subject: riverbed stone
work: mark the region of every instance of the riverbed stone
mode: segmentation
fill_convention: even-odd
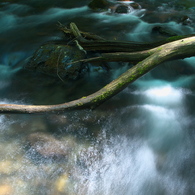
[[[72,146],[68,143],[70,142],[61,141],[53,136],[47,133],[40,132],[36,132],[29,135],[27,138],[28,147],[29,151],[39,155],[44,158],[51,159],[58,159],[67,158],[72,149]]]
[[[24,67],[26,69],[43,73],[49,75],[53,76],[58,77],[61,79],[76,79],[80,76],[86,71],[87,71],[87,65],[80,62],[76,63],[72,62],[77,61],[85,58],[86,56],[85,52],[77,47],[64,44],[49,43],[44,45],[43,45],[37,50],[29,61]]]

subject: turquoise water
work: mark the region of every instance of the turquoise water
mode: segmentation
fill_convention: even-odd
[[[162,64],[129,86],[110,100],[94,110],[72,111],[59,114],[32,115],[0,114],[0,194],[29,195],[128,195],[190,195],[195,193],[194,183],[195,179],[195,154],[194,150],[195,144],[195,111],[194,97],[195,93],[195,58],[187,58],[183,60],[176,60]],[[97,13],[90,10],[87,6],[88,1],[49,1],[33,0],[29,2],[20,0],[0,3],[0,21],[1,25],[0,34],[0,103],[45,104],[57,104],[90,94],[118,76],[130,66],[126,63],[110,64],[111,68],[110,72],[93,70],[83,78],[77,81],[63,83],[60,79],[37,73],[28,72],[21,69],[27,60],[42,43],[51,40],[59,40],[63,38],[63,34],[59,32],[56,25],[58,21],[66,25],[74,21],[80,29],[98,34],[110,39],[137,41],[151,41],[163,39],[161,35],[151,33],[153,27],[160,26],[168,28],[176,33],[184,35],[194,33],[194,16],[193,7],[182,7],[180,1],[168,2],[170,1],[138,1],[142,6],[142,15],[137,12],[121,15],[113,15],[109,13]],[[45,158],[36,154],[33,150],[28,148],[28,137],[36,132],[51,135],[62,144],[68,143],[72,148],[65,159]],[[178,16],[188,15],[192,20],[189,25],[182,25],[178,20]],[[49,145],[48,150],[53,147]]]

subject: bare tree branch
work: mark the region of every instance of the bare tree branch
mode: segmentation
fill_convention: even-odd
[[[140,52],[130,53],[122,53],[117,55],[123,55],[127,60],[133,59],[133,55],[139,55],[135,57],[137,62],[140,57],[140,62],[133,67],[128,70],[116,79],[111,82],[98,91],[88,96],[69,102],[56,105],[27,105],[5,104],[0,104],[0,113],[36,113],[55,112],[59,112],[72,109],[94,108],[112,97],[121,91],[131,83],[142,76],[161,63],[165,61],[171,60],[177,58],[183,58],[188,57],[195,56],[195,36],[192,37],[186,38],[175,41],[170,42],[152,49]],[[114,54],[108,54],[107,58],[108,62],[112,58],[120,58]],[[106,60],[106,57],[103,58]]]

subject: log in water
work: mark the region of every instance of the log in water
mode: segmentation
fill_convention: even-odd
[[[1,114],[0,119],[1,147],[0,172],[0,194],[24,195],[28,194],[51,195],[57,194],[80,195],[127,195],[131,194],[138,195],[151,195],[164,194],[190,195],[195,193],[194,182],[194,149],[195,145],[194,122],[194,82],[195,76],[194,57],[185,59],[164,63],[129,86],[119,94],[95,110],[73,111],[67,113],[40,115],[30,115]],[[144,17],[135,12],[115,15],[108,12],[94,12],[87,7],[88,1],[42,1],[28,1],[19,0],[11,2],[1,1],[0,6],[1,22],[0,37],[0,69],[0,101],[3,105],[7,103],[18,104],[54,104],[75,99],[94,92],[126,71],[132,64],[122,62],[109,64],[111,68],[109,72],[102,68],[90,67],[90,73],[79,80],[63,82],[59,79],[36,73],[20,70],[39,46],[46,41],[61,40],[65,35],[58,30],[57,21],[65,25],[74,22],[85,32],[91,32],[110,40],[145,42],[162,40],[166,36],[159,33],[152,32],[153,27],[160,26],[165,27],[178,34],[185,35],[194,33],[194,22],[193,5],[186,1],[180,8],[183,1],[170,2],[166,1],[141,1],[137,2],[146,10]],[[46,134],[59,143],[70,143],[71,149],[68,158],[57,159],[53,158],[47,159],[41,157],[27,149],[28,139],[31,134],[39,134],[42,135]],[[183,25],[180,19],[184,16],[188,16],[192,24]],[[46,145],[40,141],[37,147]]]

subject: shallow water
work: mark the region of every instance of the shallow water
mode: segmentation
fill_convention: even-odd
[[[165,63],[146,74],[110,100],[94,110],[74,111],[61,114],[29,115],[4,114],[0,115],[0,194],[41,195],[133,195],[190,195],[195,193],[194,183],[195,179],[195,127],[195,106],[194,101],[195,91],[195,58],[173,61]],[[64,83],[59,79],[36,73],[20,70],[27,60],[42,43],[51,40],[59,40],[63,38],[63,34],[56,29],[58,21],[66,25],[71,22],[75,22],[83,31],[89,31],[111,39],[137,41],[147,41],[162,40],[162,36],[151,33],[152,28],[159,25],[169,28],[176,33],[183,34],[195,33],[193,7],[187,8],[181,7],[178,0],[171,4],[167,1],[138,1],[145,10],[144,16],[134,13],[123,15],[113,15],[109,13],[97,13],[90,10],[87,6],[88,1],[49,1],[33,0],[29,2],[19,0],[0,3],[0,54],[0,103],[45,104],[57,104],[90,94],[118,76],[128,68],[128,64],[111,64],[112,69],[108,72],[94,70],[83,78],[77,81]],[[39,156],[32,150],[28,149],[27,139],[33,132],[42,132],[52,135],[62,143],[71,142],[72,149],[67,158],[63,159],[44,158]],[[187,15],[192,18],[192,23],[188,25],[182,25],[171,13],[178,13],[175,15]]]

